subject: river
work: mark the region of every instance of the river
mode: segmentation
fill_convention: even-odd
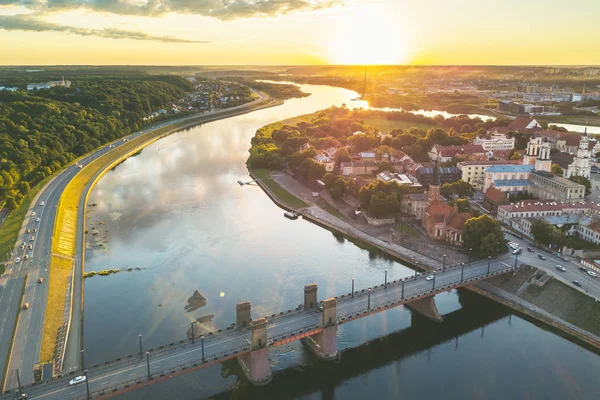
[[[157,141],[104,175],[89,198],[87,270],[132,269],[112,275],[85,279],[84,346],[87,366],[138,351],[138,334],[142,334],[144,349],[183,339],[191,320],[203,317],[206,326],[224,327],[234,322],[236,301],[251,300],[255,317],[293,308],[303,301],[302,286],[311,281],[319,284],[319,299],[349,291],[353,276],[359,289],[383,282],[385,270],[390,280],[412,274],[409,268],[361,248],[303,220],[289,221],[256,185],[238,186],[237,180],[249,180],[245,164],[251,139],[257,129],[266,124],[336,105],[359,106],[352,91],[324,86],[300,85],[311,97],[286,101],[284,105],[194,127]],[[344,325],[338,331],[338,344],[343,353],[340,364],[324,364],[313,360],[297,342],[274,349],[269,354],[275,379],[265,388],[255,388],[247,384],[235,362],[214,366],[120,396],[124,399],[276,398],[399,398],[496,399],[514,398],[583,399],[598,398],[597,373],[600,369],[600,356],[511,313],[508,309],[467,292],[454,291],[435,297],[441,313],[448,316],[443,324],[431,324],[401,307]],[[196,289],[206,300],[187,304]]]

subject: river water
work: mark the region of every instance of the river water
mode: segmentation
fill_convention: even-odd
[[[229,326],[235,319],[235,303],[243,299],[253,302],[253,317],[293,308],[303,301],[302,287],[310,281],[319,284],[319,298],[349,292],[353,276],[359,289],[381,283],[386,270],[390,281],[413,273],[407,267],[361,248],[303,220],[289,221],[256,185],[238,186],[237,181],[248,181],[245,164],[252,135],[265,124],[336,105],[360,106],[353,91],[323,86],[300,85],[311,97],[286,101],[284,105],[184,130],[154,143],[105,175],[90,195],[87,225],[89,243],[86,255],[85,271],[132,269],[115,274],[85,279],[84,341],[87,366],[138,351],[138,335],[142,333],[144,349],[184,339],[191,320],[203,317],[205,328]],[[509,398],[580,399],[600,398],[597,380],[600,363],[598,355],[511,313],[508,309],[470,293],[454,291],[435,297],[441,313],[447,316],[442,324],[432,324],[401,307],[341,326],[338,332],[338,346],[344,350],[340,364],[315,362],[297,342],[271,350],[270,359],[275,379],[265,388],[255,388],[247,384],[234,361],[214,366],[120,396],[124,399],[280,398],[343,399],[384,398],[505,399]],[[187,302],[197,289],[204,296],[200,301]]]

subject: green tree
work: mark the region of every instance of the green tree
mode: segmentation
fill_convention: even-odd
[[[384,171],[388,171],[394,173],[395,171],[395,169],[393,165],[388,162],[381,162],[377,171],[377,173],[380,173]]]
[[[456,200],[456,205],[457,207],[459,212],[466,212],[470,210],[471,209],[470,204],[468,200],[464,198],[460,198]]]
[[[499,222],[486,214],[480,216],[468,219],[465,224],[465,230],[463,236],[463,243],[465,248],[472,248],[474,254],[482,257],[493,256],[506,251],[507,240],[505,239],[504,234]]]
[[[347,148],[345,147],[344,147],[337,150],[334,157],[335,164],[339,166],[342,162],[347,162],[351,161],[351,159]]]
[[[521,157],[521,153],[515,148],[516,149],[512,149],[509,155],[509,160],[519,160]]]
[[[444,183],[440,188],[440,194],[448,199],[455,195],[454,187],[452,184],[448,183]]]
[[[552,174],[562,176],[563,172],[563,170],[560,165],[556,164],[552,164],[551,170]]]
[[[573,176],[569,178],[569,179],[574,182],[578,183],[585,186],[585,194],[586,196],[590,195],[591,191],[591,184],[590,180],[582,176]]]

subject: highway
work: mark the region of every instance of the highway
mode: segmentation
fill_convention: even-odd
[[[33,367],[39,360],[47,295],[48,269],[57,204],[66,186],[81,169],[76,165],[70,165],[64,169],[41,190],[31,204],[24,221],[15,247],[5,273],[0,280],[0,369],[4,371],[9,352],[11,356],[5,379],[4,388],[12,388],[18,386],[16,370],[19,370],[22,385],[33,383]],[[83,167],[110,151],[123,152],[119,147],[130,140],[159,129],[190,120],[190,126],[221,118],[244,113],[246,108],[254,106],[268,100],[268,96],[252,90],[260,97],[256,100],[244,105],[190,116],[157,124],[106,145],[79,159],[77,163]],[[71,324],[65,364],[76,369],[79,365],[79,352],[81,344],[83,296],[82,269],[82,260],[84,235],[80,233],[77,237],[75,264],[75,277],[72,288],[74,292],[73,311],[73,320],[78,322]],[[85,204],[83,199],[79,207],[78,226],[79,232],[83,232]],[[23,301],[31,306],[28,310],[22,310],[20,300],[24,279],[28,276]],[[17,323],[14,343],[11,351],[12,333],[15,329]],[[20,248],[22,242],[26,242],[25,251]],[[91,190],[91,182],[87,185],[86,190]],[[44,283],[38,283],[38,278],[43,278]],[[31,251],[27,248],[30,244],[34,247]],[[177,126],[177,130],[187,128]],[[26,233],[26,229],[31,229],[31,233]],[[28,260],[24,260],[25,255],[29,255]],[[18,256],[20,262],[15,262]],[[33,235],[34,241],[29,240]]]
[[[184,365],[189,370],[237,356],[249,351],[251,330],[223,329],[221,333],[207,335],[203,342],[198,340],[193,344],[186,340],[172,346],[168,345],[163,349],[154,349],[149,352],[148,365],[146,358],[137,354],[112,362],[88,368],[89,389],[91,394],[111,393],[113,389],[122,390],[126,384],[135,385],[136,381],[145,382],[148,376],[148,366],[154,379],[159,379],[162,373],[169,377],[174,371],[181,372]],[[387,287],[380,285],[373,288],[370,295],[370,308],[368,308],[369,294],[368,290],[358,290],[353,298],[348,294],[338,297],[337,310],[337,320],[339,324],[396,306],[422,296],[429,296],[466,284],[468,279],[484,279],[490,273],[505,271],[514,267],[514,257],[507,255],[492,260],[489,264],[487,260],[476,262],[463,268],[459,266],[436,272],[434,280],[430,278],[433,274],[425,274],[388,283]],[[269,321],[267,329],[268,341],[271,346],[276,346],[303,332],[320,330],[322,315],[314,310],[297,309],[268,317]],[[86,398],[86,384],[70,386],[68,381],[77,375],[73,375],[51,381],[50,383],[24,388],[30,399],[58,400]],[[206,365],[202,363],[202,354],[203,348]]]

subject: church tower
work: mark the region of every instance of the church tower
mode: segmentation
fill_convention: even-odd
[[[538,148],[539,157],[535,160],[535,164],[534,169],[537,171],[542,171],[551,172],[551,167],[552,163],[550,157],[550,152],[551,148],[549,143],[543,142]]]
[[[440,181],[439,174],[438,162],[436,161],[433,169],[433,173],[432,180],[429,187],[428,202],[430,204],[434,203],[433,202],[441,200],[441,196],[440,191],[441,185]]]
[[[534,164],[539,155],[539,151],[540,151],[539,147],[542,143],[542,138],[531,138],[527,145],[526,153],[523,158],[523,164],[525,165]]]
[[[592,154],[589,148],[589,138],[587,134],[587,126],[581,138],[577,152],[577,154],[573,161],[568,167],[566,171],[564,171],[563,175],[565,178],[569,178],[573,176],[582,176],[590,180],[591,170],[591,158]]]

